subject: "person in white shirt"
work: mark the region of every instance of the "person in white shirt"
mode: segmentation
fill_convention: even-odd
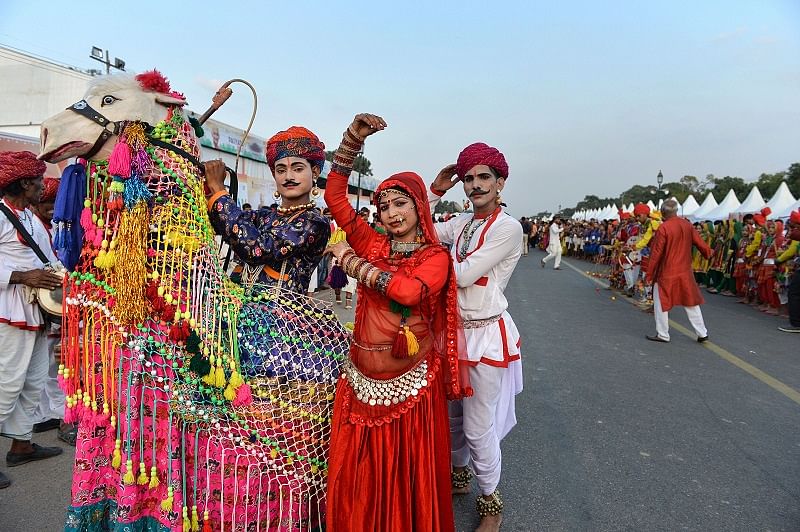
[[[48,372],[49,361],[48,344],[43,315],[37,304],[30,302],[30,289],[42,288],[53,289],[61,285],[61,277],[43,269],[44,265],[9,218],[13,216],[32,237],[47,259],[55,262],[48,232],[44,225],[28,207],[40,197],[45,164],[30,152],[0,152],[0,192],[5,213],[0,211],[0,347],[0,435],[12,439],[12,445],[6,456],[6,465],[12,467],[62,454],[62,449],[57,447],[43,447],[31,443],[34,411],[39,403]],[[8,487],[10,480],[0,471],[0,488]]]
[[[454,493],[468,493],[472,475],[469,467],[471,463],[480,492],[477,502],[478,513],[481,517],[480,531],[499,530],[502,518],[503,502],[497,489],[501,474],[500,440],[515,426],[515,395],[521,392],[523,384],[519,333],[507,309],[508,305],[504,291],[522,254],[522,228],[519,222],[501,208],[500,193],[508,176],[508,167],[502,152],[483,143],[475,143],[462,150],[457,162],[444,168],[431,186],[430,200],[432,209],[447,190],[455,186],[454,175],[463,181],[464,192],[472,203],[474,211],[435,225],[439,240],[446,245],[450,245],[457,279],[459,305],[463,321],[469,365],[469,380],[475,395],[450,404],[450,413]]]
[[[554,270],[560,270],[561,257],[562,253],[562,246],[560,238],[562,230],[560,218],[555,218],[550,225],[549,234],[549,240],[547,248],[548,255],[540,261],[543,269],[548,261],[554,258]]]

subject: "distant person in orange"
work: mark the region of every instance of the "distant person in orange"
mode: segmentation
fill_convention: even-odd
[[[678,206],[676,201],[671,199],[664,202],[661,211],[664,220],[650,243],[651,250],[647,274],[653,281],[654,312],[656,325],[656,335],[646,335],[647,340],[666,343],[670,341],[668,311],[675,306],[684,306],[690,322],[697,336],[697,341],[703,343],[709,338],[699,306],[705,302],[694,278],[692,267],[692,249],[694,245],[705,258],[710,258],[712,251],[689,222],[677,216]]]

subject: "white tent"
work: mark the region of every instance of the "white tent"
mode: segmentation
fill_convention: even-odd
[[[631,202],[626,209],[627,212],[632,213],[635,207],[634,203],[632,202]]]
[[[710,211],[705,215],[705,219],[715,221],[728,219],[729,215],[741,205],[732,188],[719,205]]]
[[[796,198],[791,194],[785,181],[781,183],[781,184],[766,206],[770,208],[772,213],[770,217],[774,217],[776,213],[782,212],[791,205],[796,202]]]
[[[682,217],[688,217],[692,215],[696,211],[700,208],[700,207],[693,195],[690,194],[686,199],[683,204],[680,211]]]
[[[698,209],[691,216],[694,220],[698,221],[702,221],[706,219],[705,216],[706,214],[718,206],[716,201],[711,192],[709,192],[704,200]]]
[[[651,212],[655,210],[656,210],[656,205],[651,201],[653,200],[648,200],[647,205],[650,208]]]
[[[792,204],[780,212],[771,214],[771,217],[775,219],[785,219],[789,217],[793,211],[800,210],[800,200],[798,200],[793,204]]]
[[[736,214],[750,214],[758,212],[765,206],[765,202],[757,186],[753,186],[744,201],[733,213]]]

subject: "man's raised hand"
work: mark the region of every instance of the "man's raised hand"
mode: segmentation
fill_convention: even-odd
[[[445,166],[439,173],[432,184],[432,188],[442,193],[447,191],[454,186],[458,181],[458,179],[454,179],[456,172],[456,164],[452,164]]]
[[[388,126],[382,117],[367,113],[362,113],[355,116],[350,127],[353,132],[361,138],[363,139],[379,131],[381,131]]]

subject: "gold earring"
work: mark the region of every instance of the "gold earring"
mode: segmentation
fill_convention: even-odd
[[[280,199],[280,194],[276,189],[273,193],[273,198],[277,200],[278,199]]]
[[[498,192],[496,199],[496,204],[499,205],[503,202],[502,201],[500,193]]]
[[[321,192],[315,182],[311,190],[311,197],[315,199],[319,197]]]

